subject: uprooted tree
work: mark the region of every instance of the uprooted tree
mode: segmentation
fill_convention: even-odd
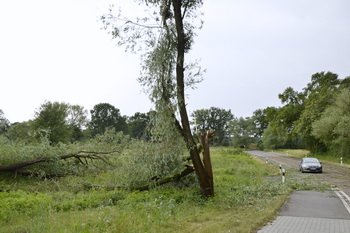
[[[185,55],[190,51],[195,34],[195,30],[202,26],[202,20],[196,21],[201,13],[197,10],[203,5],[203,0],[138,0],[137,3],[146,5],[147,16],[142,18],[136,17],[135,20],[122,16],[121,13],[114,14],[113,9],[107,14],[101,17],[105,29],[110,31],[113,37],[118,40],[118,45],[124,45],[126,49],[134,52],[142,51],[141,60],[142,71],[139,80],[149,94],[151,100],[155,105],[156,111],[158,114],[156,121],[163,134],[161,138],[170,137],[169,134],[179,133],[183,138],[188,150],[197,176],[199,181],[201,193],[205,196],[210,196],[214,195],[213,177],[209,151],[209,141],[214,132],[208,131],[198,134],[200,145],[197,145],[191,130],[186,106],[185,93],[185,88],[192,87],[202,79],[202,72],[197,62],[185,63]],[[200,153],[203,152],[203,161],[201,158]],[[181,119],[177,119],[177,114]],[[157,135],[155,132],[151,135]]]

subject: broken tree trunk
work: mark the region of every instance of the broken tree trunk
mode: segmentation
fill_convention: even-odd
[[[214,183],[213,176],[212,165],[210,155],[210,150],[209,146],[210,140],[214,135],[214,131],[211,131],[209,130],[203,133],[197,133],[198,138],[200,143],[202,147],[203,159],[204,166],[209,180],[212,192],[214,193]]]

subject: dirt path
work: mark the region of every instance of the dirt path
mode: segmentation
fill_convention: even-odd
[[[350,197],[350,169],[325,162],[323,162],[323,173],[313,174],[318,176],[322,179],[336,186],[345,192]],[[278,166],[280,164],[285,167],[299,170],[299,163],[300,159],[295,158],[285,155],[273,153],[258,151],[249,151],[248,153],[259,157],[265,160]]]

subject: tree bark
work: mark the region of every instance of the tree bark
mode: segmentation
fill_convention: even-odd
[[[205,132],[198,135],[199,140],[201,144],[203,151],[203,160],[204,166],[208,176],[212,191],[214,192],[214,183],[213,176],[212,165],[210,155],[210,148],[209,146],[210,140],[214,135],[214,131],[209,131],[209,130]]]
[[[200,153],[197,147],[191,132],[185,101],[184,73],[184,60],[186,40],[185,35],[183,23],[182,6],[182,1],[178,0],[172,0],[175,20],[177,36],[177,57],[176,70],[177,92],[178,105],[180,114],[183,133],[182,133],[191,157],[195,170],[197,176],[199,181],[201,191],[204,196],[213,196],[214,194],[210,180],[207,172],[202,162],[200,157]]]

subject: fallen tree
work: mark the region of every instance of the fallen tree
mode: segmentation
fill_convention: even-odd
[[[0,165],[0,172],[8,172],[27,176],[31,175],[35,176],[39,174],[36,172],[31,171],[27,170],[21,170],[23,169],[36,164],[53,162],[57,160],[66,160],[72,158],[74,158],[78,160],[80,164],[87,165],[89,160],[91,161],[96,160],[101,160],[105,162],[105,163],[109,163],[100,155],[106,155],[118,152],[119,151],[102,152],[98,152],[81,150],[75,153],[68,154],[59,156],[54,158],[50,157],[45,157],[37,158],[16,163],[5,165]],[[45,177],[48,177],[61,176],[63,175],[46,174]]]
[[[36,158],[6,165],[0,165],[0,173],[11,173],[15,174],[15,176],[19,175],[24,176],[34,176],[42,178],[46,178],[63,177],[69,174],[56,174],[47,172],[45,173],[38,171],[37,167],[30,170],[29,168],[34,165],[44,163],[48,164],[56,162],[60,160],[76,159],[79,164],[83,165],[87,165],[91,164],[95,160],[100,160],[107,164],[109,164],[108,160],[102,155],[107,155],[115,153],[121,153],[118,151],[101,152],[91,151],[82,150],[77,152],[58,156],[54,157],[44,157]],[[185,168],[179,173],[161,178],[157,176],[152,177],[146,184],[125,186],[114,186],[92,185],[85,185],[85,189],[100,189],[113,190],[118,189],[143,191],[148,190],[154,187],[163,185],[171,182],[178,181],[184,177],[194,172],[195,170],[193,165],[185,165]],[[208,143],[209,138],[213,135],[207,132],[206,134],[198,135],[200,140],[203,154],[203,159],[206,165],[209,156]],[[212,172],[211,175],[212,178]]]
[[[14,173],[15,175],[30,176],[38,176],[42,178],[64,177],[67,174],[44,174],[44,175],[37,171],[25,170],[24,169],[36,164],[45,163],[51,163],[58,160],[76,159],[79,163],[83,165],[87,165],[94,160],[101,160],[107,164],[109,162],[101,155],[107,155],[118,152],[120,151],[98,152],[81,150],[75,153],[68,154],[59,156],[54,158],[50,157],[42,157],[15,163],[6,165],[0,165],[0,172]],[[163,178],[159,178],[157,175],[151,178],[150,182],[146,184],[134,186],[113,186],[91,185],[86,185],[85,188],[90,189],[100,189],[113,190],[117,189],[134,190],[143,191],[151,189],[153,187],[159,186],[170,182],[177,181],[186,176],[194,172],[194,167],[190,165],[185,165],[185,169],[179,173],[174,175],[167,176]]]

